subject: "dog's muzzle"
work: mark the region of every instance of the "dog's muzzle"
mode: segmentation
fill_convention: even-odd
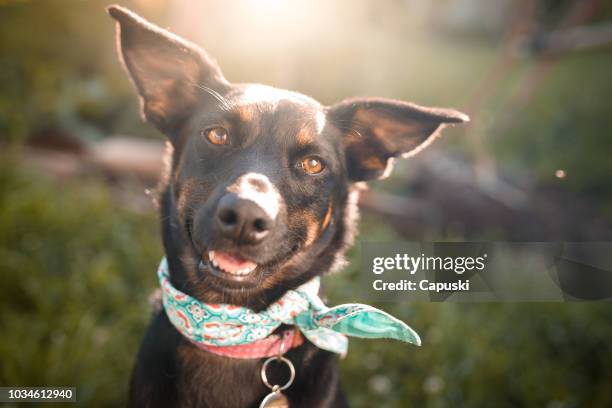
[[[242,198],[237,194],[232,192],[228,192],[220,199],[215,216],[215,225],[221,235],[238,245],[255,245],[260,243],[267,237],[274,226],[276,220],[269,216],[263,208],[254,201],[248,199]]]
[[[215,214],[215,223],[219,233],[226,238],[237,245],[255,245],[263,242],[274,228],[282,202],[281,197],[276,188],[265,175],[258,173],[246,173],[237,178],[234,183],[227,187],[225,192],[218,202]]]

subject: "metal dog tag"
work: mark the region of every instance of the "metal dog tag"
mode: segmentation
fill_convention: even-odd
[[[274,390],[264,398],[259,407],[262,408],[289,408],[289,404],[288,400],[284,394],[278,389]]]
[[[281,355],[277,357],[271,357],[264,362],[261,368],[261,376],[263,383],[272,391],[263,400],[258,408],[289,408],[289,402],[286,396],[281,391],[285,390],[293,383],[295,376],[295,369],[291,361]],[[290,371],[290,377],[286,384],[282,385],[272,385],[268,380],[266,370],[269,364],[274,361],[282,362],[287,365]]]

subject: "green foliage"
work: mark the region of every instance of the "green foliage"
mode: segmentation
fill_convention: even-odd
[[[488,142],[504,168],[527,168],[541,182],[553,183],[556,169],[563,169],[567,172],[566,187],[579,192],[612,209],[612,190],[608,175],[612,173],[612,162],[609,158],[612,142],[609,135],[612,128],[612,118],[607,100],[612,93],[612,82],[607,80],[612,64],[612,54],[608,52],[595,52],[565,57],[552,67],[540,89],[535,90],[534,100],[514,114],[517,116],[511,128],[503,135],[495,135],[494,130]]]
[[[125,132],[138,132],[142,135],[151,134],[151,129],[139,123],[138,106],[127,80],[118,63],[115,50],[114,27],[103,8],[110,3],[104,0],[76,1],[49,0],[36,2],[16,1],[0,2],[0,87],[3,91],[0,100],[0,140],[22,141],[33,134],[51,129],[58,129],[86,139],[98,138],[121,129]]]
[[[612,314],[608,304],[575,305],[561,304],[494,304],[490,305],[432,304],[417,303],[400,305],[390,304],[378,305],[404,319],[420,331],[423,341],[421,349],[384,342],[351,341],[350,357],[342,366],[344,381],[354,393],[355,406],[374,406],[378,400],[386,402],[377,406],[402,407],[408,405],[434,407],[460,406],[470,407],[491,406],[508,407],[521,406],[606,407],[612,405],[612,395],[609,389],[612,359],[612,345],[606,340],[612,333],[609,323]]]
[[[86,180],[76,183],[51,183],[14,171],[15,164],[3,156],[0,177],[0,331],[0,384],[30,386],[77,385],[78,399],[82,406],[101,405],[115,405],[125,400],[129,375],[137,347],[150,314],[147,299],[156,282],[154,271],[161,253],[157,219],[151,215],[143,216],[118,209],[106,191],[95,182]]]

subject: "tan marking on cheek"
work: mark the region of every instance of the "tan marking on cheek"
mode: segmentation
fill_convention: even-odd
[[[322,231],[326,229],[329,224],[331,220],[332,211],[333,207],[332,203],[330,202],[327,210],[322,223],[321,225],[321,229]]]
[[[180,218],[184,220],[186,210],[188,207],[188,199],[192,196],[198,185],[199,184],[197,180],[192,178],[190,178],[181,183],[177,193],[178,194],[177,207]]]
[[[313,213],[309,211],[302,211],[300,217],[302,224],[306,229],[305,246],[310,246],[316,239],[318,234],[319,228],[319,218]]]
[[[313,135],[311,130],[309,128],[305,127],[298,132],[297,139],[298,144],[302,146],[312,143],[313,139]]]
[[[307,223],[307,234],[305,244],[306,246],[310,246],[313,243],[317,237],[319,228],[318,227],[318,223],[314,220],[309,220]]]
[[[308,246],[312,244],[316,239],[318,234],[319,229],[319,225],[320,219],[315,214],[310,211],[306,210],[296,210],[290,218],[293,222],[294,226],[301,229],[304,228],[306,229],[305,234],[304,246]]]
[[[281,280],[281,279],[284,275],[282,272],[280,273],[275,273],[264,278],[264,280],[260,282],[260,284],[263,289],[271,289],[277,287]]]

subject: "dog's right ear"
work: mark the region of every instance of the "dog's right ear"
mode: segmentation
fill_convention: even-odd
[[[328,108],[328,117],[343,132],[348,174],[351,181],[364,181],[385,178],[392,168],[394,159],[401,157],[405,158],[413,156],[431,143],[445,126],[468,122],[470,117],[454,109],[430,108],[403,101],[381,98],[349,98]]]
[[[140,96],[142,112],[145,119],[154,125],[169,137],[185,117],[191,113],[203,88],[210,92],[224,92],[229,85],[223,76],[217,64],[199,47],[177,36],[150,23],[129,10],[113,4],[107,8],[108,13],[117,21],[117,34],[119,55]]]

